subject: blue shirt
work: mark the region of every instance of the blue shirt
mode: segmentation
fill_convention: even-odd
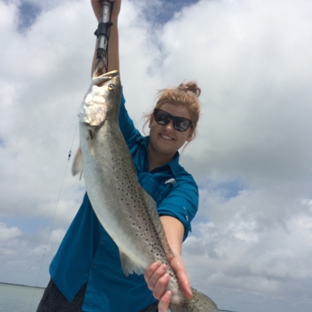
[[[155,301],[144,280],[143,275],[132,274],[126,277],[122,270],[118,248],[98,220],[92,208],[87,194],[85,194],[82,204],[67,232],[50,266],[50,276],[59,289],[68,300],[72,301],[80,288],[87,282],[87,287],[82,311],[103,312],[124,312],[125,308],[129,312],[138,312]],[[126,100],[122,97],[119,119],[120,127],[131,153],[137,172],[139,181],[142,186],[153,198],[157,204],[157,208],[160,216],[165,215],[175,217],[183,223],[185,230],[184,240],[191,228],[190,223],[197,211],[198,205],[198,188],[193,178],[179,164],[179,155],[178,151],[170,162],[149,172],[148,148],[149,138],[141,135],[129,117],[124,105]]]

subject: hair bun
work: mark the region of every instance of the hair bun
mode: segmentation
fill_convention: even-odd
[[[198,97],[199,97],[201,93],[201,89],[198,87],[196,82],[192,81],[185,83],[181,83],[178,88],[178,89],[182,90],[187,93],[189,91],[193,93]]]

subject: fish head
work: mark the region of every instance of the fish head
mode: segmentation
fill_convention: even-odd
[[[114,118],[118,118],[119,109],[120,105],[121,89],[120,78],[118,71],[111,71],[103,74],[99,71],[96,70],[93,75],[92,79],[91,84],[82,104],[78,114],[80,122],[89,126],[94,127],[102,126],[108,115]]]

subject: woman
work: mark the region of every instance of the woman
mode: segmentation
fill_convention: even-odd
[[[170,278],[166,272],[166,266],[157,262],[153,263],[147,268],[143,277],[135,274],[125,277],[120,264],[118,248],[100,224],[94,213],[89,200],[86,194],[79,210],[63,240],[56,255],[51,263],[50,270],[51,280],[45,292],[37,311],[41,312],[45,311],[56,312],[69,311],[138,312],[154,302],[155,298],[159,300],[158,308],[160,312],[168,311],[171,297],[171,293],[165,289]],[[198,188],[191,175],[186,172],[179,164],[179,155],[178,150],[194,138],[200,109],[198,99],[200,90],[195,83],[190,82],[173,89],[165,89],[161,91],[155,108],[152,114],[147,116],[147,120],[150,130],[150,135],[146,137],[141,136],[134,126],[126,111],[124,98],[122,99],[119,120],[120,126],[132,156],[138,175],[138,179],[142,186],[154,199],[170,246],[175,257],[169,262],[176,273],[182,291],[189,299],[192,295],[188,278],[180,255],[182,242],[187,236],[190,229],[190,222],[196,213],[198,205]],[[111,17],[113,24],[110,33],[110,38],[107,57],[108,61],[108,70],[119,70],[118,35],[117,23],[121,4],[121,0],[115,0]],[[99,0],[92,0],[92,4],[96,17],[100,20],[101,8]]]

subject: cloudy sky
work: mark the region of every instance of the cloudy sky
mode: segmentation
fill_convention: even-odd
[[[240,0],[162,1],[124,0],[120,17],[121,72],[128,109],[138,128],[142,130],[141,114],[152,108],[157,89],[177,85],[184,80],[196,80],[202,89],[202,112],[197,139],[187,147],[182,156],[182,164],[195,177],[200,189],[200,205],[198,214],[193,223],[193,231],[184,245],[183,255],[193,286],[209,295],[220,308],[243,312],[302,312],[312,310],[312,143],[312,57],[312,2],[308,0]],[[77,128],[77,110],[89,85],[91,60],[95,41],[93,33],[97,26],[89,0],[64,0],[42,1],[0,0],[0,107],[1,111],[0,134],[1,175],[0,182],[0,282],[45,286],[48,280],[48,266],[65,232],[79,207],[84,191],[84,183],[70,175],[71,162],[68,158],[69,151],[74,154],[78,145]]]

